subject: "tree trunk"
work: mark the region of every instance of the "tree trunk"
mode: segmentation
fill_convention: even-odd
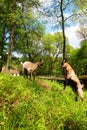
[[[5,27],[3,27],[2,23],[1,25],[3,29],[1,40],[0,43],[1,41],[0,52],[0,57],[1,55],[0,60],[0,72],[1,72],[4,61],[5,63],[4,51],[5,39],[4,41],[5,37],[4,39],[5,33]]]
[[[12,59],[12,55],[13,43],[14,31],[14,25],[11,26],[10,35],[10,42],[8,54],[7,61],[6,70],[8,73],[8,68],[11,57]]]
[[[8,54],[6,68],[7,73],[8,72],[8,68],[10,60],[12,57],[12,53],[13,45],[14,31],[15,24],[15,19],[13,19],[14,22],[12,24],[11,22],[10,33],[10,42]],[[15,16],[16,6],[16,0],[14,0],[13,3],[12,10]]]
[[[26,27],[25,22],[23,22],[24,30],[25,31],[25,38],[26,38],[26,48],[29,48],[29,40],[28,40],[27,27]],[[29,61],[33,62],[33,59],[32,59],[30,52],[27,52],[28,57]],[[22,13],[24,13],[24,3],[22,2]],[[23,16],[22,16],[23,17]],[[24,18],[23,18],[24,19]]]
[[[60,8],[62,21],[62,26],[61,24],[62,28],[63,38],[63,59],[66,58],[66,53],[65,55],[66,51],[65,53],[66,49],[66,41],[65,32],[64,19],[63,11],[62,7],[63,3],[63,0],[61,0],[60,4]]]
[[[65,32],[64,19],[63,11],[62,7],[63,3],[63,0],[61,0],[60,5],[61,14],[62,22],[62,27],[63,39],[63,61],[66,57],[66,53],[65,55],[66,51],[66,41]],[[65,81],[64,84],[64,90],[66,87],[66,81],[67,83],[66,78],[66,71],[67,70],[63,69]]]

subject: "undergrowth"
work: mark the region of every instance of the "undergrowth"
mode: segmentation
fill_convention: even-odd
[[[0,130],[86,130],[87,128],[87,102],[86,98],[87,94],[86,90],[84,90],[84,95],[85,99],[83,102],[79,100],[78,102],[75,102],[75,94],[72,92],[71,88],[67,87],[66,90],[63,90],[63,85],[62,83],[60,84],[54,81],[50,82],[52,81],[45,80],[43,81],[52,89],[46,89],[36,82],[31,81],[21,76],[15,77],[17,76],[12,76],[4,74],[0,74]]]

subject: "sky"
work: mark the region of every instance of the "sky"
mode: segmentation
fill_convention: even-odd
[[[78,25],[74,25],[69,27],[65,29],[65,33],[69,40],[70,45],[74,47],[75,48],[79,48],[80,46],[80,40],[77,36],[76,34],[76,30],[80,29],[79,28],[79,25],[77,24]]]

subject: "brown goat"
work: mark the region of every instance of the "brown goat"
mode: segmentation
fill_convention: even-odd
[[[72,89],[76,95],[76,101],[77,99],[77,95],[79,95],[82,101],[83,99],[83,92],[82,87],[83,89],[84,85],[80,83],[80,81],[72,68],[66,61],[66,59],[64,59],[62,63],[62,67],[64,68],[66,73],[65,76],[65,82],[64,87],[65,89],[66,85],[70,85]]]
[[[22,65],[24,76],[28,77],[29,74],[30,76],[30,80],[33,75],[33,80],[35,80],[36,72],[36,71],[39,67],[43,65],[43,61],[39,60],[41,61],[34,63],[27,61],[26,61],[23,63],[21,63]]]
[[[15,75],[19,76],[19,72],[17,68],[14,68],[10,66],[8,67],[8,71],[6,70],[6,66],[3,66],[2,69],[2,71],[0,72],[4,73],[8,72],[10,74],[15,76]]]

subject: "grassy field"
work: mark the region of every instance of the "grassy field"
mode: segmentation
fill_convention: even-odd
[[[53,81],[41,80],[42,81],[37,80],[36,82],[30,81],[29,79],[25,79],[21,76],[15,77],[17,76],[11,76],[4,74],[0,74],[0,130],[87,130],[87,91],[83,89],[85,99],[83,102],[79,100],[78,102],[75,102],[75,96],[70,87],[67,87],[66,90],[63,90],[63,84],[57,84],[59,83]]]

